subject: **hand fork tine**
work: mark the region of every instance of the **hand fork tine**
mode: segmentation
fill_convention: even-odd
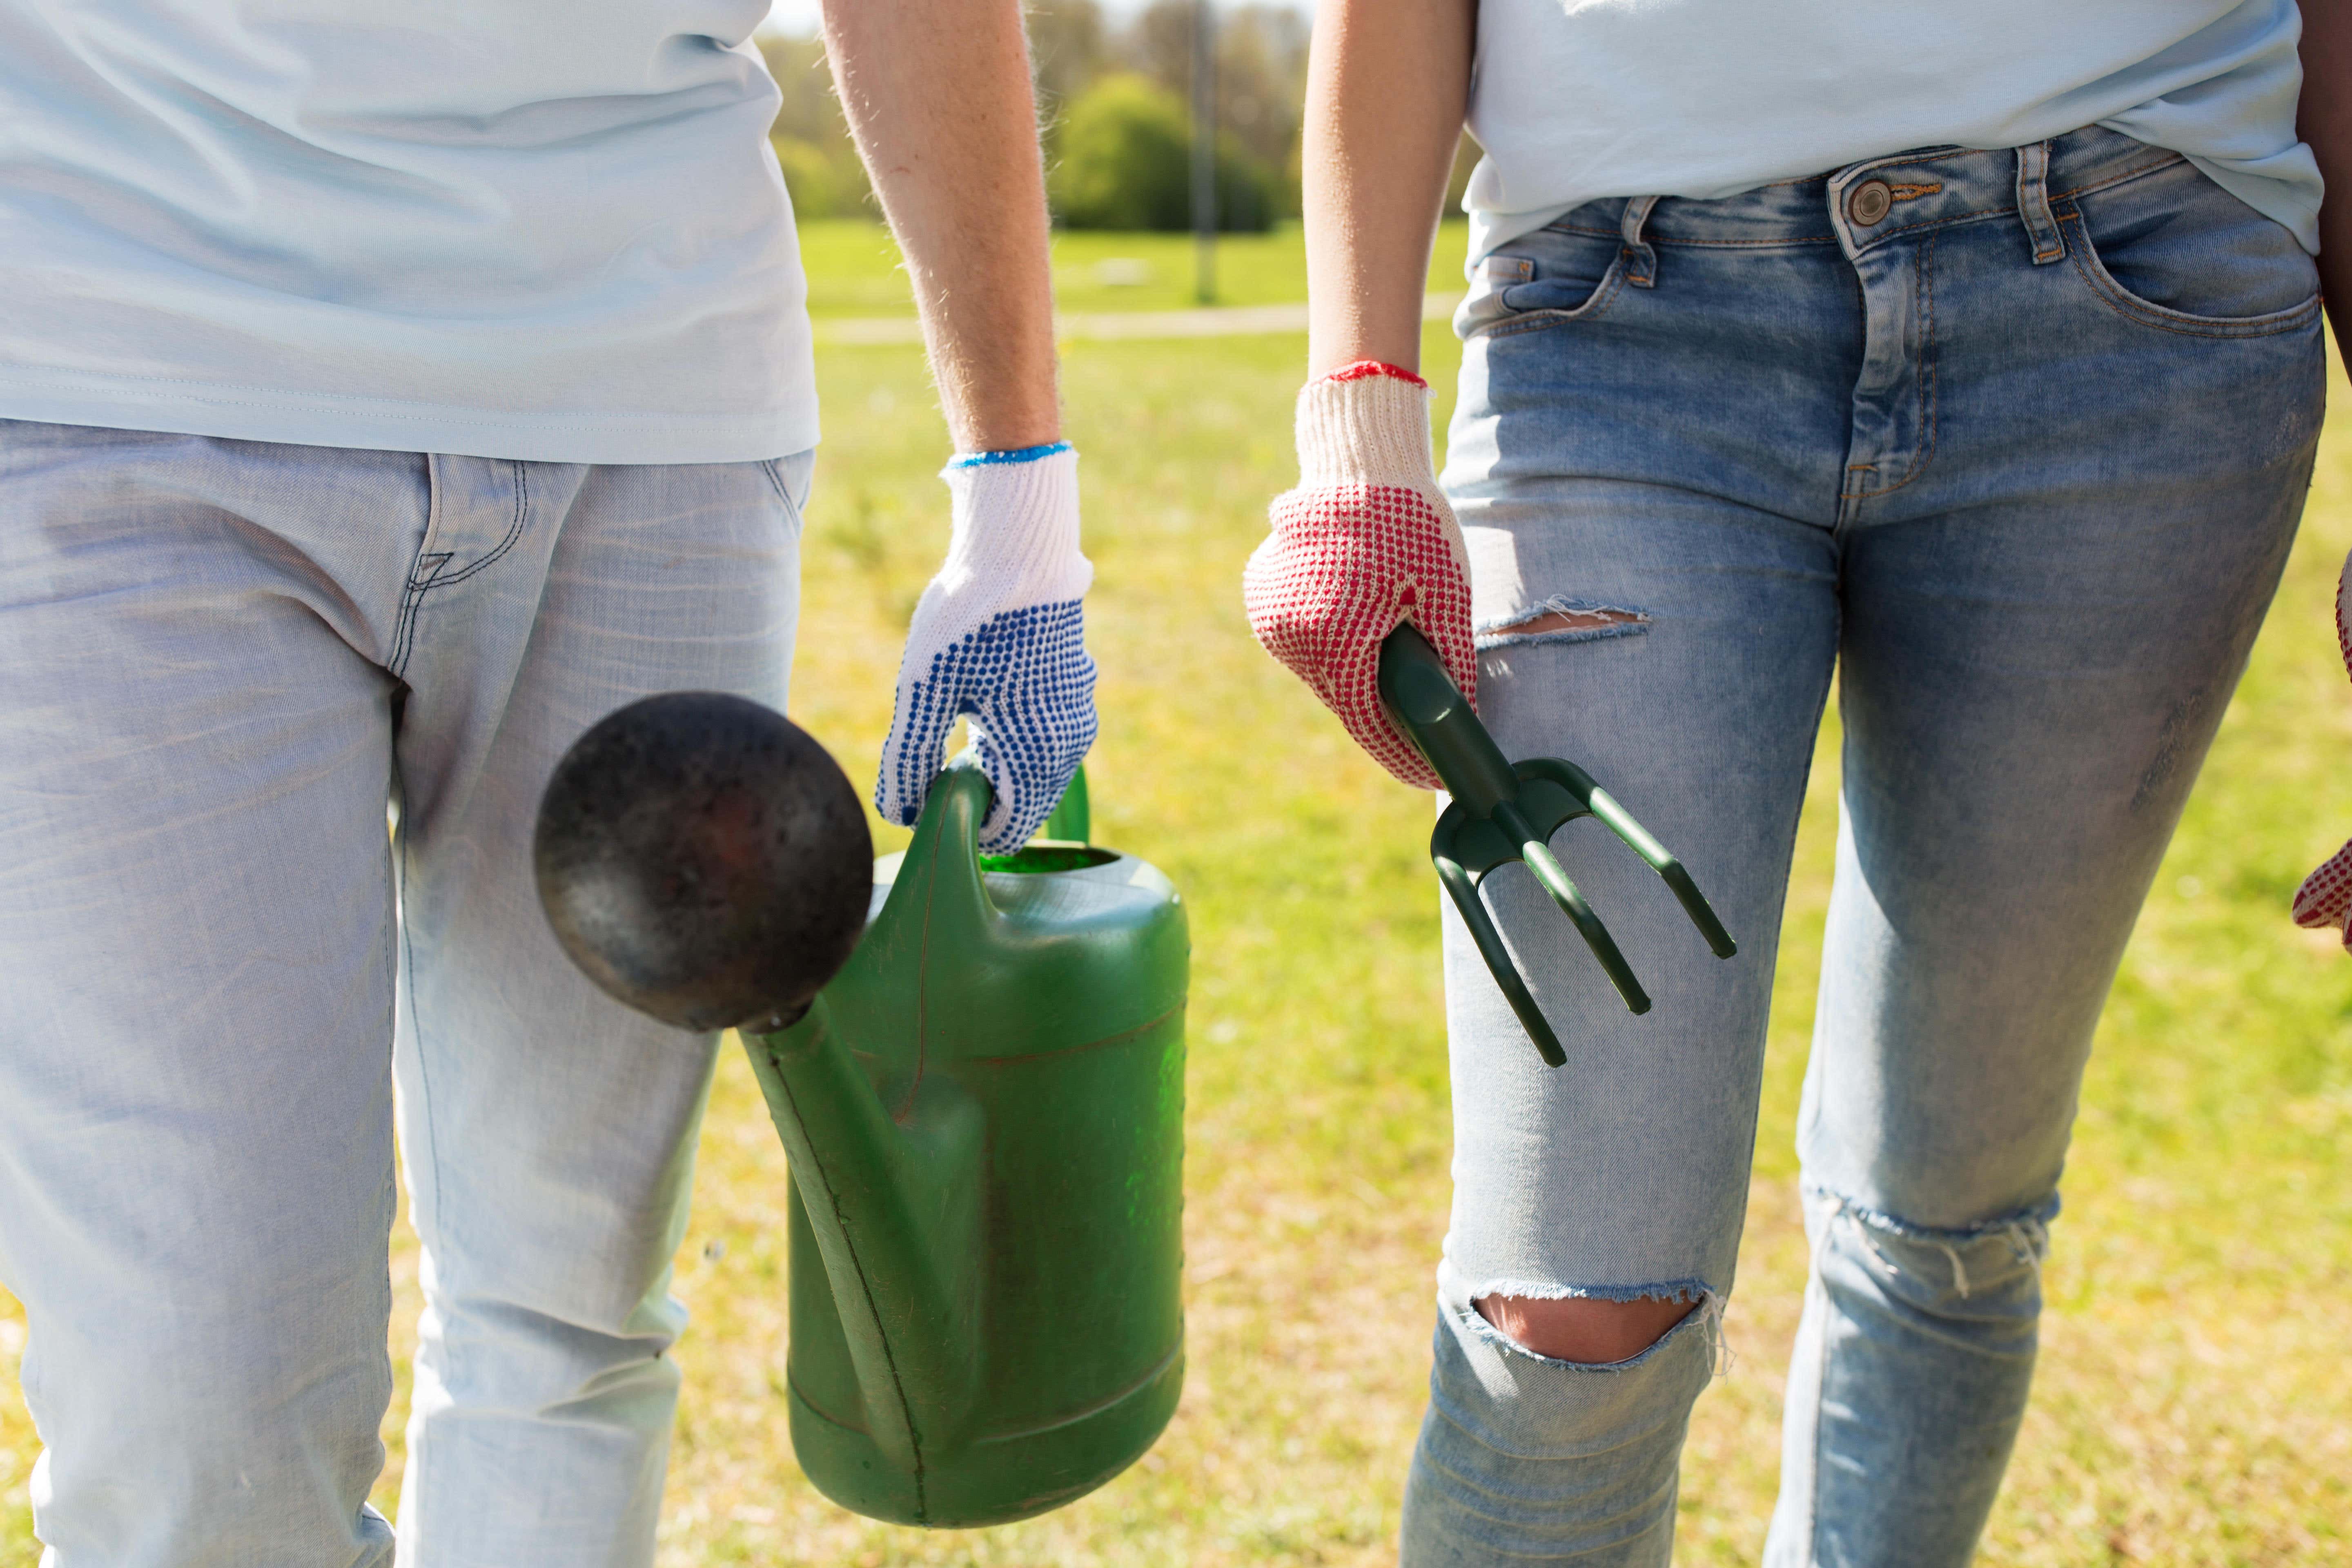
[[[1730,958],[1738,949],[1681,863],[1580,767],[1559,758],[1537,758],[1512,764],[1504,758],[1425,639],[1411,626],[1400,626],[1381,645],[1378,689],[1386,710],[1428,761],[1453,797],[1432,836],[1432,860],[1496,983],[1548,1065],[1563,1066],[1566,1055],[1526,984],[1476,889],[1486,875],[1505,863],[1522,863],[1570,920],[1633,1013],[1646,1013],[1651,1001],[1614,942],[1549,847],[1549,837],[1567,822],[1583,815],[1597,817],[1659,874],[1717,958]]]

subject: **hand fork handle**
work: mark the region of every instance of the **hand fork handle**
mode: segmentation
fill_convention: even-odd
[[[1392,720],[1427,760],[1460,809],[1502,831],[1517,848],[1517,858],[1570,920],[1633,1013],[1648,1012],[1650,999],[1610,934],[1549,847],[1548,837],[1521,810],[1522,784],[1539,777],[1567,791],[1579,807],[1595,816],[1658,873],[1717,958],[1733,957],[1738,947],[1679,860],[1582,770],[1560,759],[1539,758],[1515,766],[1502,754],[1428,641],[1411,625],[1401,625],[1382,641],[1378,668],[1378,691]],[[1548,1064],[1563,1065],[1563,1054],[1477,892],[1477,877],[1453,857],[1443,823],[1432,858],[1491,973]],[[1545,814],[1552,826],[1563,819]]]

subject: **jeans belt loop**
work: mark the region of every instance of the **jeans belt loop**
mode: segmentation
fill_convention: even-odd
[[[1649,289],[1654,286],[1657,262],[1654,248],[1643,238],[1643,231],[1651,213],[1660,198],[1656,195],[1628,198],[1623,212],[1622,225],[1622,253],[1626,268],[1627,280],[1636,287]]]
[[[2033,247],[2032,260],[2037,267],[2062,260],[2066,255],[2065,242],[2051,207],[2048,188],[2048,172],[2052,142],[2046,141],[2017,148],[2017,202],[2021,220]]]

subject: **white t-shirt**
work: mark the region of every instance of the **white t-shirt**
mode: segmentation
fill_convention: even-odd
[[[2183,154],[2232,194],[2288,227],[2315,254],[2321,184],[2315,162],[2295,133],[2300,18],[2294,0],[1482,0],[1469,124],[1486,153],[1468,187],[1473,259],[1591,199],[1653,195],[1715,198],[1866,159],[1928,146],[2012,148],[2095,123]]]
[[[786,196],[765,136],[778,96],[748,39],[769,0],[0,0],[0,417],[310,444],[564,461],[656,463],[764,459],[807,448],[818,437],[804,289]]]

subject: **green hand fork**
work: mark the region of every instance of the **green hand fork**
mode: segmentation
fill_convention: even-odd
[[[1550,837],[1568,821],[1591,815],[1611,829],[1661,876],[1717,957],[1729,959],[1738,948],[1683,865],[1580,768],[1559,758],[1507,761],[1428,642],[1411,625],[1402,625],[1382,642],[1378,668],[1379,693],[1387,712],[1423,755],[1453,797],[1431,837],[1431,859],[1491,973],[1547,1065],[1564,1066],[1567,1055],[1522,978],[1476,889],[1486,875],[1505,864],[1521,862],[1568,916],[1633,1014],[1648,1012],[1651,1001],[1612,937],[1548,847]]]

